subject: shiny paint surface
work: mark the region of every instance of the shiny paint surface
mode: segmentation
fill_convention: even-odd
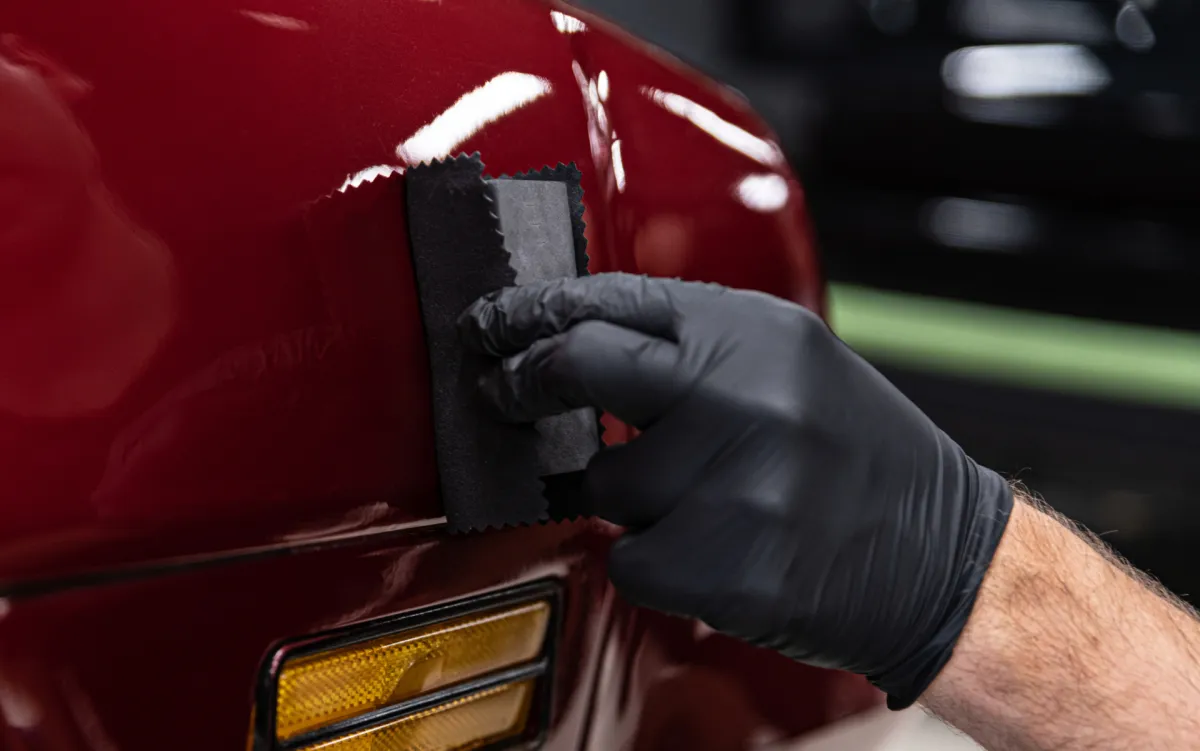
[[[190,0],[186,2],[21,0],[0,6],[0,594],[0,748],[124,749],[228,747],[245,741],[254,672],[272,641],[547,576],[563,578],[568,605],[551,748],[579,748],[590,728],[593,748],[654,747],[646,733],[672,732],[727,691],[742,692],[748,710],[724,725],[738,739],[695,747],[734,748],[765,728],[789,736],[876,700],[859,682],[777,661],[717,637],[697,638],[693,625],[631,610],[615,599],[603,577],[603,555],[614,530],[595,522],[450,538],[440,528],[424,347],[406,244],[402,170],[409,162],[478,150],[493,175],[574,160],[583,171],[592,269],[638,271],[758,288],[820,308],[822,293],[800,191],[769,133],[738,98],[593,18],[531,0],[268,0]],[[663,679],[697,670],[724,678],[683,704]],[[805,699],[780,712],[763,694]]]

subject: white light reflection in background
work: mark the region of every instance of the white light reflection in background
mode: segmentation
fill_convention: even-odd
[[[680,95],[667,92],[654,88],[642,87],[640,92],[667,111],[688,121],[723,144],[765,166],[775,168],[782,168],[785,164],[785,157],[777,145],[759,137],[724,119],[712,111]]]
[[[784,177],[774,174],[751,174],[742,179],[735,188],[735,194],[741,203],[751,210],[764,213],[774,213],[784,208],[787,204],[789,196],[789,186],[787,181]]]
[[[1026,248],[1036,239],[1038,231],[1036,218],[1031,210],[1020,205],[953,197],[932,200],[923,210],[923,230],[943,246],[961,249],[1000,252],[1018,252]]]
[[[1118,40],[1126,47],[1136,52],[1148,52],[1154,47],[1157,41],[1156,36],[1148,20],[1139,7],[1133,2],[1127,0],[1123,5],[1118,13],[1115,23],[1115,30]]]
[[[1112,32],[1107,21],[1096,6],[1082,0],[962,0],[952,8],[951,14],[959,29],[970,37],[983,41],[1066,42],[1085,44],[1100,44],[1111,40]]]
[[[1071,44],[1031,44],[969,47],[952,52],[943,62],[942,75],[944,83],[950,91],[960,96],[983,99],[1003,99],[1019,97],[1084,96],[1096,94],[1111,84],[1111,76],[1102,62],[1085,47]]]
[[[396,156],[407,164],[412,165],[449,156],[454,150],[489,124],[544,97],[552,91],[551,83],[547,79],[529,74],[506,71],[467,94],[397,147]]]

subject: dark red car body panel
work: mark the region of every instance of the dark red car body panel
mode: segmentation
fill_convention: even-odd
[[[767,291],[820,308],[822,291],[799,190],[768,131],[735,96],[590,17],[530,0],[271,0],[245,7],[242,1],[18,0],[0,5],[0,685],[0,747],[15,749],[213,749],[245,746],[256,670],[278,640],[553,576],[563,582],[565,609],[548,748],[737,748],[768,737],[789,737],[877,701],[858,679],[806,668],[708,633],[693,624],[632,609],[615,597],[604,578],[604,556],[614,530],[594,521],[453,538],[442,531],[430,424],[427,365],[405,238],[402,175],[364,183],[360,173],[404,167],[402,144],[481,154],[493,175],[571,161],[583,169],[591,267],[700,279]],[[483,86],[478,119],[452,105]],[[516,86],[519,104],[487,111]],[[339,191],[357,173],[362,186]]]

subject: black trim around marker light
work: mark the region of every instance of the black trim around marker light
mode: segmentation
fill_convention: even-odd
[[[538,678],[526,732],[519,737],[486,747],[488,751],[517,744],[537,745],[547,730],[552,713],[552,680],[562,612],[562,589],[554,580],[545,580],[513,588],[285,641],[275,644],[264,658],[256,687],[253,738],[253,751],[290,751],[381,725],[490,689]],[[500,670],[309,732],[280,742],[276,736],[276,706],[280,673],[287,660],[358,644],[391,634],[430,626],[463,617],[540,601],[549,602],[551,610],[541,654],[531,662]]]

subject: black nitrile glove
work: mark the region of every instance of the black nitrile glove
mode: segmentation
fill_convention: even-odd
[[[459,322],[466,342],[505,361],[481,387],[508,420],[525,421],[585,406],[597,406],[644,432],[631,443],[606,449],[590,463],[584,484],[601,517],[630,528],[611,553],[610,576],[620,592],[635,604],[700,619],[714,628],[807,663],[864,674],[889,694],[891,707],[908,706],[921,695],[949,659],[1008,520],[1013,498],[1004,479],[974,462],[880,374],[837,339],[820,319],[798,306],[769,296],[708,285],[614,274],[507,289],[475,303]]]

